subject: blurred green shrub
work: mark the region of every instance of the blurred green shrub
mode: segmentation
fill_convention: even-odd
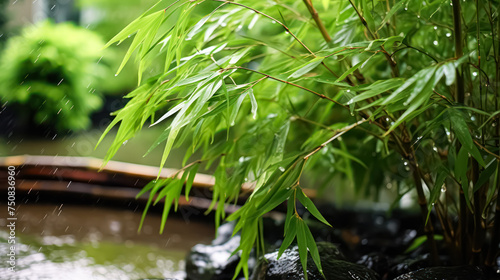
[[[108,71],[108,67],[101,61],[103,54],[102,48],[104,44],[100,37],[91,31],[69,24],[55,24],[51,22],[44,22],[39,25],[25,28],[21,35],[9,39],[0,59],[0,99],[2,103],[18,104],[21,109],[19,113],[26,115],[36,123],[53,126],[57,130],[84,130],[91,124],[90,114],[101,107],[102,101],[95,89],[100,87],[101,78]]]

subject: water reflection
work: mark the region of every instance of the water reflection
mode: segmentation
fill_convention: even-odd
[[[7,275],[5,267],[9,248],[7,243],[8,233],[5,229],[6,219],[0,219],[0,263],[0,279],[116,279],[171,278],[183,279],[185,275],[184,268],[184,258],[188,250],[198,242],[209,243],[213,238],[213,225],[191,222],[187,225],[182,219],[168,219],[166,234],[159,235],[160,217],[152,214],[146,218],[143,231],[138,235],[137,230],[141,214],[130,211],[66,205],[21,205],[17,211],[18,217],[16,234],[17,238],[17,272],[13,275]]]

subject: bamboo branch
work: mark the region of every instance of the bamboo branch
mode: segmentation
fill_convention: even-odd
[[[304,3],[308,9],[311,15],[326,42],[328,43],[331,41],[331,37],[325,27],[323,23],[319,17],[318,13],[314,7],[312,1],[310,0],[303,0]]]
[[[325,99],[343,107],[349,110],[349,107],[335,100],[334,100],[327,96],[323,94],[314,91],[310,89],[297,84],[280,79],[261,72],[256,70],[251,69],[239,66],[236,66],[232,67],[226,68],[226,70],[235,69],[241,69],[253,72],[258,74],[263,75],[271,79],[290,85],[301,89],[307,91],[316,95],[322,99]]]
[[[364,119],[362,120],[357,122],[344,128],[337,131],[334,136],[333,136],[329,139],[316,148],[311,152],[305,156],[304,157],[305,161],[306,160],[313,155],[319,151],[331,142],[338,138],[345,133],[350,130],[358,126],[367,121],[368,120]]]

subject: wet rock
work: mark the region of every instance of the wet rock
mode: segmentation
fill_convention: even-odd
[[[477,267],[473,266],[457,266],[455,267],[438,267],[424,268],[414,271],[407,273],[396,278],[393,280],[433,280],[437,279],[442,280],[485,280],[487,279],[481,269]]]
[[[331,280],[374,280],[379,279],[377,274],[373,271],[361,265],[347,262],[342,254],[333,244],[324,242],[318,242],[318,248],[321,259],[322,266],[326,279]],[[277,280],[300,279],[304,279],[303,270],[300,261],[298,247],[294,247],[285,251],[279,260],[276,260],[278,251],[264,255],[268,262],[264,260],[260,260],[252,276],[252,280]],[[307,271],[309,280],[321,280],[325,279],[318,271],[311,257],[309,257]]]
[[[191,250],[186,259],[186,272],[188,280],[229,280],[233,279],[235,269],[240,259],[238,255],[231,256],[232,252],[239,246],[240,239],[240,235],[231,236],[234,228],[234,223],[227,223],[218,228],[218,237],[213,241],[211,245],[197,244]],[[253,267],[252,263],[250,263],[249,267]]]
[[[388,273],[389,269],[389,260],[387,256],[381,253],[374,252],[366,255],[363,255],[356,263],[364,266],[374,271],[381,276],[383,276]]]

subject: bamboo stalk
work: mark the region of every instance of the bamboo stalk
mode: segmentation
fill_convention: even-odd
[[[500,160],[497,160],[497,172],[496,185],[497,197],[494,222],[493,226],[492,239],[489,247],[489,251],[485,263],[487,266],[491,266],[495,265],[495,258],[499,252],[500,238]],[[495,46],[495,32],[492,32],[493,40],[492,39],[495,57],[496,69],[496,76],[495,85],[496,89],[495,102],[495,111],[497,111],[499,107],[500,87],[500,43]],[[498,118],[494,121],[496,122],[495,136],[495,144],[498,149],[500,146],[500,128]],[[500,39],[500,21],[497,16],[496,33],[496,37]],[[500,3],[497,8],[497,12],[500,11]],[[492,12],[491,3],[490,4],[490,12]],[[500,156],[500,149],[498,152]]]
[[[317,10],[315,9],[311,0],[303,0],[317,26],[323,37],[327,43],[331,41],[331,37],[325,27],[323,23],[319,17]]]
[[[467,237],[467,228],[466,224],[467,218],[467,206],[465,200],[465,195],[462,188],[459,186],[459,205],[460,209],[459,230],[459,238],[460,236],[459,245],[462,258],[462,263],[465,263],[468,244]],[[452,5],[454,29],[455,53],[455,58],[457,59],[463,56],[462,28],[461,21],[461,15],[460,0],[452,0]],[[456,70],[455,95],[455,100],[459,103],[463,104],[465,100],[465,94],[463,74],[463,67],[459,66]],[[456,147],[457,154],[461,147],[461,143],[457,142]]]

